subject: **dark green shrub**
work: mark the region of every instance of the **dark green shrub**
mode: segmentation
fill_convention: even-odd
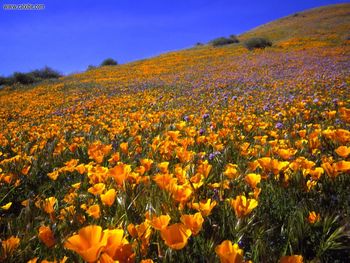
[[[16,72],[13,74],[14,82],[16,83],[25,84],[23,85],[31,84],[37,81],[37,80],[33,74],[31,73],[26,73]]]
[[[87,71],[92,70],[98,68],[96,66],[92,65],[88,65],[87,70]]]
[[[217,38],[209,42],[211,44],[214,46],[221,46],[231,44],[240,42],[238,40],[238,39],[222,37],[218,37],[220,38]]]
[[[272,42],[269,40],[265,38],[259,37],[254,37],[256,38],[251,38],[245,41],[244,43],[245,47],[249,50],[251,50],[259,48],[263,48],[272,46]]]
[[[35,71],[30,72],[35,78],[40,79],[53,79],[61,77],[62,75],[56,71],[46,66],[42,69],[38,70],[33,70]]]
[[[230,35],[229,38],[235,42],[233,43],[239,43],[240,42],[237,36],[235,35]]]
[[[115,59],[109,58],[107,59],[105,59],[101,64],[101,66],[118,65],[117,61],[113,60]]]

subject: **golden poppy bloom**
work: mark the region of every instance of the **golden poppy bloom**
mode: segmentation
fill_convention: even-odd
[[[99,140],[88,147],[88,152],[89,158],[95,160],[96,163],[102,163],[105,156],[108,155],[112,148],[112,146],[110,145],[103,145]]]
[[[91,187],[88,190],[88,192],[96,196],[102,194],[105,189],[105,184],[103,183],[99,183],[95,184]]]
[[[2,206],[1,207],[2,210],[7,210],[12,206],[12,202],[8,202],[8,203]]]
[[[113,177],[116,182],[119,186],[122,186],[129,175],[131,171],[131,166],[120,162],[115,167],[111,168],[110,168],[108,172],[109,176]]]
[[[46,198],[43,203],[42,207],[46,213],[51,214],[54,212],[54,205],[56,204],[57,200],[55,197],[48,197],[50,198]]]
[[[145,172],[149,171],[150,170],[151,170],[153,162],[153,160],[149,159],[141,159],[140,161],[142,166],[145,168]]]
[[[226,240],[219,245],[215,248],[215,253],[219,256],[220,260],[221,263],[243,263],[243,255],[244,251],[241,249],[239,247],[236,243],[232,245],[232,241]]]
[[[254,199],[248,199],[244,196],[242,195],[238,196],[235,198],[237,199],[231,200],[231,205],[234,210],[237,217],[240,218],[245,216],[251,213],[252,210],[257,207],[258,203],[258,201]]]
[[[169,162],[162,162],[161,164],[160,162],[157,166],[161,172],[162,173],[168,173],[168,170]]]
[[[224,172],[224,175],[231,179],[235,179],[239,175],[238,173],[238,169],[237,171],[238,166],[236,164],[232,164],[230,163],[226,165],[226,168]]]
[[[55,245],[55,239],[52,230],[51,231],[50,227],[44,226],[40,226],[39,231],[38,237],[46,246],[50,248],[51,247]]]
[[[100,208],[98,204],[96,204],[91,206],[86,210],[86,212],[87,214],[95,219],[98,219],[100,216]]]
[[[171,219],[172,218],[168,215],[161,215],[158,217],[154,216],[151,221],[150,223],[153,228],[157,230],[161,230],[165,228],[169,223]]]
[[[109,206],[109,207],[112,206],[115,201],[116,193],[115,189],[110,189],[104,194],[102,194],[100,195],[101,201],[103,204]]]
[[[194,210],[200,211],[203,216],[209,216],[211,213],[212,209],[216,206],[217,202],[216,201],[212,201],[209,197],[209,199],[200,201],[199,203],[194,203],[191,205]]]
[[[165,173],[163,174],[157,174],[154,176],[153,177],[153,181],[155,181],[158,186],[162,189],[169,189],[171,185],[175,182],[176,182],[176,178],[174,178],[172,174]]]
[[[172,196],[175,201],[182,203],[186,202],[190,197],[192,195],[193,191],[190,185],[186,184],[182,185],[177,185],[173,184],[173,186],[171,189]]]
[[[343,158],[347,158],[349,156],[350,152],[350,147],[344,146],[339,146],[335,151],[339,156]]]
[[[309,223],[312,224],[313,224],[320,220],[320,214],[318,214],[314,211],[310,211],[312,212],[309,212],[308,219]]]
[[[107,243],[102,255],[107,254],[111,259],[120,261],[121,262],[128,262],[128,260],[132,255],[133,254],[131,244],[129,244],[128,240],[125,238],[123,229],[111,229],[113,230],[106,229],[108,230],[104,230],[104,235],[106,235],[107,239]]]
[[[193,215],[188,215],[186,214],[182,215],[180,219],[183,224],[188,228],[189,228],[194,236],[197,235],[202,228],[202,223],[203,225],[204,220],[201,213],[199,212]]]
[[[303,263],[303,257],[300,255],[293,255],[291,256],[284,256],[280,258],[280,263]]]
[[[102,227],[95,225],[91,225],[83,228],[79,230],[78,234],[72,236],[72,237],[68,238],[64,245],[65,248],[72,250],[79,254],[85,261],[89,262],[93,262],[97,261],[99,257],[101,252],[105,247],[107,245],[107,241],[108,235],[104,235],[103,230],[102,232]]]
[[[2,241],[1,243],[5,258],[10,255],[16,250],[20,243],[20,239],[17,237],[11,236],[11,237],[7,239]]]
[[[128,154],[128,142],[125,142],[120,144],[120,148],[123,154]]]
[[[187,228],[184,224],[180,223],[179,223],[168,226],[162,230],[161,231],[161,236],[167,246],[175,250],[179,250],[183,248],[187,245],[188,239],[191,235],[191,230]]]
[[[245,176],[245,180],[252,189],[256,188],[257,184],[260,183],[261,179],[261,175],[259,174],[251,173]]]

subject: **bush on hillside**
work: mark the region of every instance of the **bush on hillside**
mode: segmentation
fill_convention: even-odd
[[[251,38],[245,41],[244,44],[247,49],[250,50],[261,48],[264,48],[272,46],[272,42],[269,40],[265,38],[259,37],[254,37],[256,38]]]
[[[240,42],[237,36],[235,35],[230,35],[229,38],[235,42],[233,43],[239,43]]]
[[[30,73],[36,78],[41,80],[42,79],[55,79],[61,77],[62,75],[56,71],[46,66],[42,69],[38,70],[35,70],[29,73],[30,75]]]
[[[37,81],[37,80],[33,74],[31,73],[26,73],[16,72],[13,74],[14,82],[17,83],[18,83],[26,85],[31,84]]]
[[[108,58],[104,60],[101,64],[101,66],[107,66],[114,65],[118,65],[117,61],[111,58]]]
[[[98,68],[96,66],[92,65],[88,65],[87,70],[87,71],[92,70]]]
[[[211,44],[214,46],[220,46],[236,43],[240,42],[239,41],[237,38],[233,38],[229,37],[229,38],[224,37],[221,37],[217,38],[209,42]]]
[[[48,67],[44,67],[43,69],[35,70],[27,73],[17,72],[13,73],[11,76],[7,77],[0,77],[0,85],[12,85],[16,83],[27,85],[31,84],[47,79],[56,79],[62,76],[60,73]]]

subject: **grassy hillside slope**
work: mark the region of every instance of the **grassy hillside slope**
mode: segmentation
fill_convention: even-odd
[[[220,47],[204,46],[168,53],[152,58],[123,65],[103,67],[29,87],[8,87],[0,91],[0,235],[2,243],[0,262],[19,262],[68,259],[68,262],[110,262],[114,261],[129,262],[151,259],[156,262],[243,262],[243,258],[255,262],[312,262],[350,262],[350,158],[350,44],[346,37],[349,32],[350,3],[310,10],[275,21],[243,34],[242,39],[257,36],[269,37],[275,44],[269,49],[248,51],[241,43]]]

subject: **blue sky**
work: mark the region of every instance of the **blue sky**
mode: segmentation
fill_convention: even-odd
[[[16,71],[24,72],[43,67],[47,65],[65,74],[83,71],[91,64],[96,65],[100,64],[105,58],[112,57],[120,63],[124,63],[161,54],[163,52],[191,47],[197,42],[206,42],[216,37],[242,33],[259,25],[290,14],[310,8],[349,1],[311,0],[304,1],[298,0],[276,0],[260,1],[252,0],[248,1],[240,0],[185,0],[156,0],[104,0],[34,0],[25,1],[15,0],[0,0],[1,4],[0,15],[0,75],[6,76]],[[3,4],[20,4],[27,3],[45,4],[45,9],[38,11],[11,11],[3,10]]]

